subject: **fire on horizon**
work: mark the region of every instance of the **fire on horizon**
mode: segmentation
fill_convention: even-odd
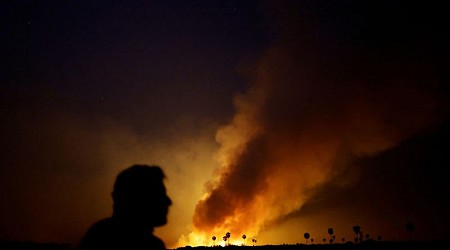
[[[414,238],[426,240],[449,239],[448,190],[444,170],[448,164],[448,51],[443,9],[436,5],[392,2],[263,1],[183,2],[178,5],[165,2],[64,3],[59,5],[45,1],[41,4],[30,2],[23,5],[7,4],[7,37],[2,43],[7,60],[1,96],[3,117],[0,127],[3,131],[0,184],[0,219],[0,240],[26,240],[76,243],[92,222],[111,213],[110,192],[115,175],[126,166],[136,163],[159,164],[166,170],[168,193],[172,200],[168,224],[155,230],[168,247],[255,244],[303,243],[305,231],[318,243],[330,237],[328,229],[332,228],[337,240],[353,241],[356,224],[373,239],[402,240],[409,238],[404,224],[409,220],[415,224]]]
[[[268,227],[278,224],[293,213],[300,218],[297,227],[297,238],[301,238],[302,231],[312,231],[322,239],[327,223],[338,226],[343,237],[351,235],[351,225],[364,221],[369,231],[377,235],[390,234],[399,237],[398,233],[408,219],[415,216],[407,208],[391,206],[388,203],[405,197],[382,200],[391,190],[384,188],[384,179],[376,183],[379,194],[372,197],[374,190],[363,190],[356,199],[372,201],[369,208],[345,196],[345,189],[357,186],[361,179],[363,168],[371,167],[386,171],[383,166],[367,166],[367,162],[396,147],[409,138],[424,131],[433,130],[442,120],[442,107],[447,102],[439,91],[440,82],[426,79],[427,65],[417,62],[408,61],[394,53],[387,55],[376,55],[379,49],[369,50],[349,50],[350,57],[344,61],[331,57],[317,58],[318,52],[311,44],[322,41],[295,40],[311,31],[294,31],[304,20],[302,16],[298,16],[283,8],[276,16],[284,26],[275,26],[281,30],[277,44],[263,54],[254,73],[252,91],[235,98],[237,113],[229,124],[219,129],[215,137],[220,144],[218,156],[221,167],[217,178],[208,184],[204,197],[197,203],[193,218],[194,229],[182,242],[207,245],[210,235],[229,230],[236,235],[248,234],[256,236]],[[321,199],[333,199],[332,194],[341,189],[342,194],[335,194],[356,206],[339,216],[340,207],[329,207],[327,211],[320,207]],[[324,217],[312,223],[307,214]],[[416,167],[413,162],[407,161],[410,165],[403,170]],[[384,231],[377,223],[392,228]],[[403,180],[388,180],[403,185]],[[303,205],[308,207],[303,214]],[[433,213],[432,209],[422,212]],[[292,33],[283,33],[284,29]],[[373,178],[379,178],[375,172]],[[395,213],[394,219],[389,213]]]

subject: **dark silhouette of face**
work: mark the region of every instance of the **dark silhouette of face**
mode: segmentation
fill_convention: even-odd
[[[166,193],[166,189],[163,182],[165,177],[163,171],[158,166],[134,165],[121,172],[117,177],[112,196],[114,201],[114,217],[126,222],[145,229],[149,229],[166,224],[168,209],[172,202]]]

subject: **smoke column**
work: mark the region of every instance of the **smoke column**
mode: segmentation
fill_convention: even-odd
[[[274,13],[277,43],[262,56],[253,75],[251,88],[245,94],[237,95],[235,99],[236,113],[231,122],[217,131],[216,137],[221,146],[217,155],[221,165],[217,179],[207,184],[204,198],[198,202],[193,219],[194,231],[186,240],[206,244],[211,235],[230,232],[238,239],[244,232],[251,237],[268,225],[301,208],[320,186],[335,181],[342,171],[351,171],[352,162],[361,157],[372,156],[395,146],[404,139],[433,125],[438,121],[442,98],[438,94],[437,88],[440,82],[432,77],[432,68],[424,65],[420,59],[407,60],[401,55],[402,51],[388,54],[385,49],[374,49],[368,44],[353,48],[342,46],[346,38],[336,37],[330,39],[314,32],[318,26],[314,19],[290,13],[283,8],[284,13]],[[351,179],[340,186],[352,185]]]

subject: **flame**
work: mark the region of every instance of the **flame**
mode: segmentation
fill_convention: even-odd
[[[177,244],[179,247],[188,246],[208,246],[212,240],[210,237],[208,240],[208,236],[204,233],[200,232],[192,232],[187,235],[188,236],[183,235],[179,240]],[[218,240],[217,238],[216,241]]]
[[[191,247],[202,246],[225,246],[229,244],[238,246],[242,245],[246,245],[246,244],[250,238],[255,238],[256,236],[244,238],[242,236],[246,233],[236,233],[230,232],[231,237],[224,241],[223,238],[228,231],[224,230],[224,228],[216,228],[212,231],[217,232],[221,232],[216,234],[203,232],[198,230],[191,232],[187,235],[183,235],[179,240],[177,244],[178,247],[191,246]],[[212,238],[214,235],[216,238],[214,241]],[[243,231],[245,230],[240,230]]]
[[[268,50],[258,63],[250,92],[236,96],[234,100],[237,111],[232,121],[217,131],[216,139],[220,146],[216,156],[221,167],[218,171],[218,177],[207,184],[204,197],[197,203],[193,218],[193,231],[183,239],[191,245],[211,245],[211,238],[214,234],[219,242],[226,232],[231,232],[234,240],[237,235],[256,235],[279,220],[298,210],[325,185],[338,183],[343,186],[351,186],[358,178],[355,163],[357,159],[378,154],[397,145],[405,139],[437,122],[441,118],[440,107],[444,102],[429,84],[410,77],[400,70],[389,69],[389,73],[379,78],[361,75],[359,71],[351,71],[351,67],[345,67],[345,72],[328,72],[326,68],[316,67],[319,54],[308,58],[308,47],[301,48],[300,44],[281,41],[279,45]],[[379,64],[362,65],[371,73]]]

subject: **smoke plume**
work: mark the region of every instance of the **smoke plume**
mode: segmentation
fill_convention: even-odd
[[[321,33],[319,27],[326,30],[333,28],[319,21],[320,17],[303,16],[301,11],[294,15],[285,8],[283,13],[274,13],[272,22],[276,42],[261,58],[257,65],[252,78],[252,85],[246,93],[237,95],[235,99],[236,113],[232,121],[217,131],[216,138],[221,147],[217,155],[222,167],[217,179],[207,184],[204,198],[198,202],[193,219],[194,230],[189,241],[199,241],[198,236],[230,232],[234,235],[248,234],[251,238],[267,226],[298,210],[325,184],[333,183],[341,187],[351,186],[358,176],[339,181],[339,175],[344,172],[351,172],[352,162],[361,157],[372,156],[391,148],[412,135],[430,127],[439,120],[442,100],[438,93],[440,81],[433,73],[433,68],[423,62],[423,58],[412,56],[404,57],[405,49],[415,45],[402,40],[406,44],[390,45],[385,48],[374,47],[372,43],[362,43],[357,46],[349,46],[354,36],[334,33]]]

